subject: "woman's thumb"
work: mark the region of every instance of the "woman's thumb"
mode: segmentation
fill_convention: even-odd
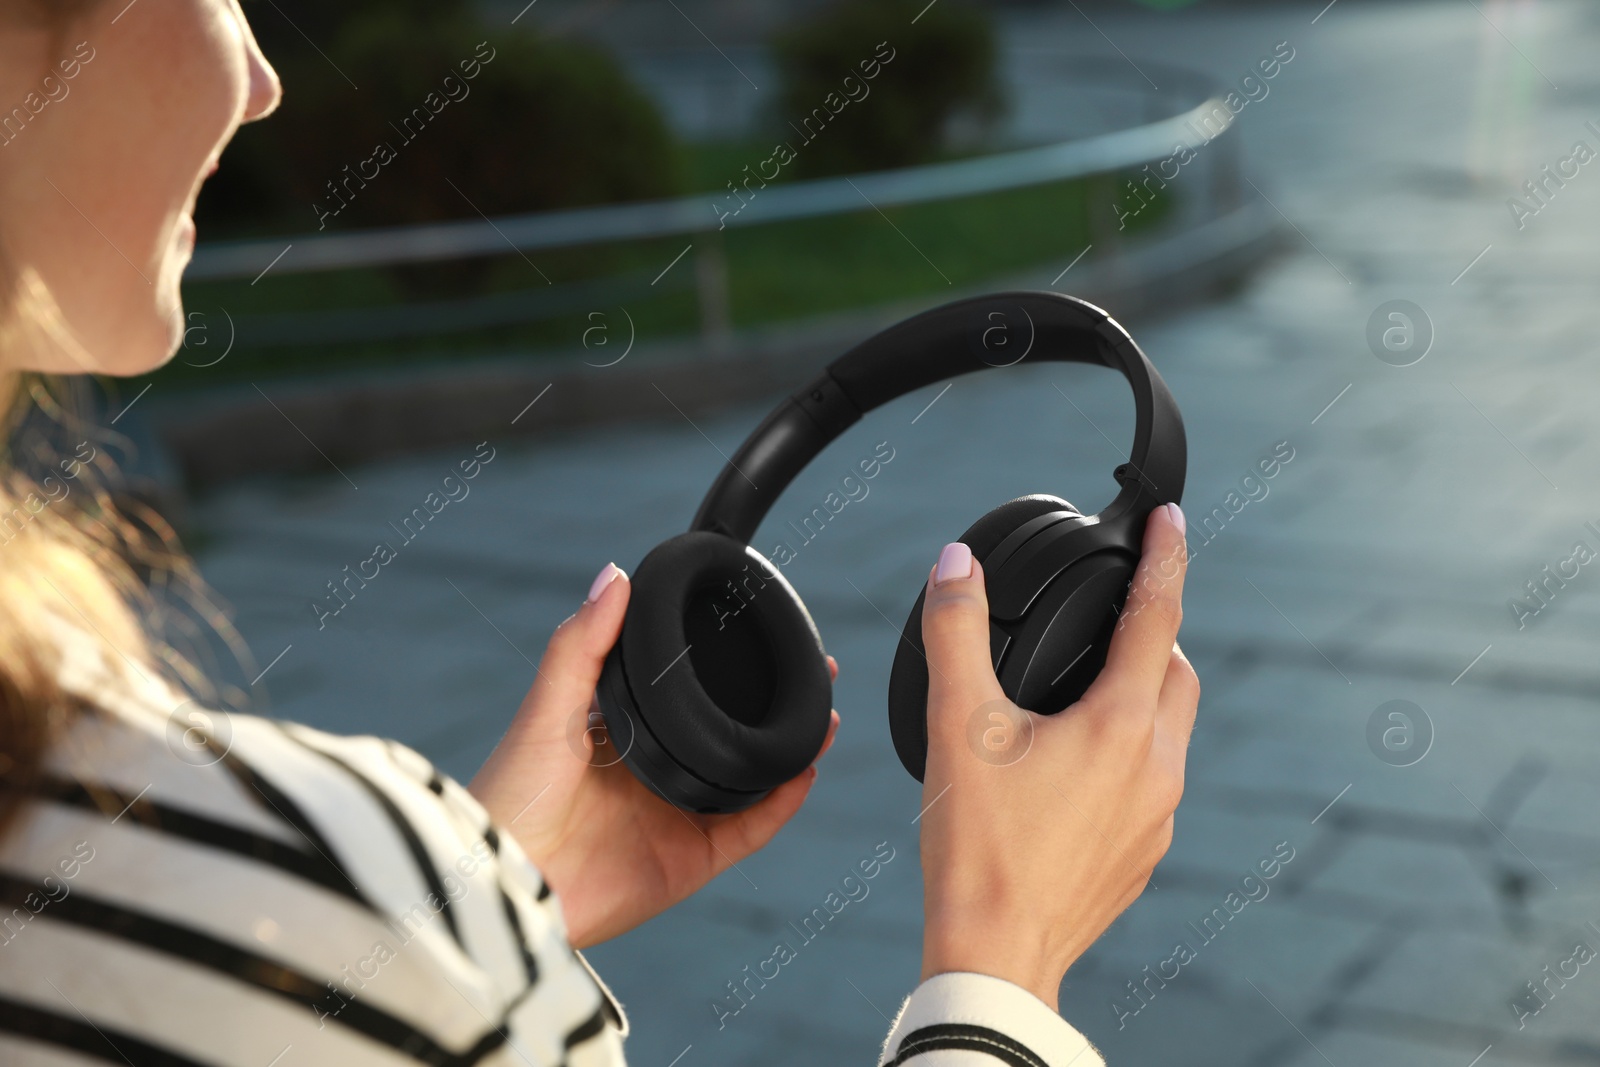
[[[931,574],[924,601],[922,628],[929,670],[929,702],[930,730],[944,708],[955,706],[968,711],[988,701],[1004,697],[990,659],[989,613],[982,568],[967,545],[957,542],[946,546]]]
[[[537,725],[542,733],[570,729],[573,716],[586,715],[594,695],[607,655],[618,639],[631,590],[627,575],[614,564],[608,564],[595,579],[581,608],[557,627],[538,666],[537,676],[523,705],[531,714],[530,722]]]

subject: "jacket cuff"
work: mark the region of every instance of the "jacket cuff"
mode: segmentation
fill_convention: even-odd
[[[602,1011],[609,1025],[623,1038],[629,1037],[630,1025],[621,1005],[612,992],[587,959],[580,951],[573,949],[573,956],[597,986],[602,998]]]
[[[967,1067],[1104,1067],[1104,1060],[1088,1040],[1030,992],[1006,980],[976,973],[956,972],[937,975],[922,983],[903,1004],[879,1060],[880,1067]]]

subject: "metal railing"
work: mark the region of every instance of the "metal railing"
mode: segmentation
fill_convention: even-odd
[[[330,234],[206,244],[197,248],[185,279],[203,281],[257,277],[269,267],[275,275],[433,262],[675,236],[699,238],[730,229],[935,202],[1068,180],[1121,174],[1173,156],[1181,145],[1205,162],[1184,166],[1186,195],[1180,199],[1179,224],[1193,224],[1224,215],[1242,200],[1236,136],[1225,136],[1235,119],[1215,85],[1198,75],[1170,69],[1162,73],[1170,94],[1197,101],[1181,111],[1131,127],[1058,143],[942,163],[840,177],[760,186],[737,213],[720,212],[712,195],[698,194],[673,199]],[[550,318],[565,306],[554,289],[394,308],[252,316],[254,343],[318,342],[447,332],[483,313],[495,324]],[[703,333],[720,347],[729,332],[726,270],[719,241],[698,241],[695,276]],[[1094,238],[1115,247],[1118,235],[1100,219]],[[1100,61],[1080,61],[1073,66],[1079,74],[1106,69]],[[1109,180],[1104,187],[1107,211],[1116,192]],[[595,282],[569,283],[591,294]],[[1170,102],[1151,96],[1147,110]]]

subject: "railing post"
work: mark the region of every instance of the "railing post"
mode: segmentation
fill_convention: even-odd
[[[729,292],[725,251],[720,233],[716,231],[704,231],[696,243],[695,264],[696,282],[702,337],[708,351],[718,355],[728,354],[732,347],[731,304]]]
[[[1213,217],[1221,217],[1239,207],[1244,201],[1241,139],[1236,123],[1217,138],[1221,143],[1221,151],[1212,162],[1211,180],[1213,199]]]
[[[1119,174],[1113,171],[1094,175],[1086,178],[1087,218],[1090,243],[1098,250],[1098,257],[1106,264],[1106,269],[1114,276],[1119,272],[1123,239],[1117,215],[1117,201],[1119,194]]]

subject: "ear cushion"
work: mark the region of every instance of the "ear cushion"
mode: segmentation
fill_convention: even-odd
[[[758,552],[731,538],[712,532],[691,532],[662,543],[636,569],[627,616],[617,649],[638,720],[669,758],[696,778],[726,790],[760,794],[798,775],[817,757],[830,721],[831,682],[820,637],[803,603],[781,574]]]
[[[891,735],[895,749],[906,769],[920,782],[924,776],[927,744],[926,707],[928,688],[928,670],[922,635],[922,618],[925,586],[912,608],[898,645],[890,676],[888,706]],[[1040,493],[1014,499],[990,511],[973,523],[958,540],[967,545],[983,564],[999,545],[1022,524],[1047,513],[1066,510],[1078,515],[1077,508],[1061,498]]]

